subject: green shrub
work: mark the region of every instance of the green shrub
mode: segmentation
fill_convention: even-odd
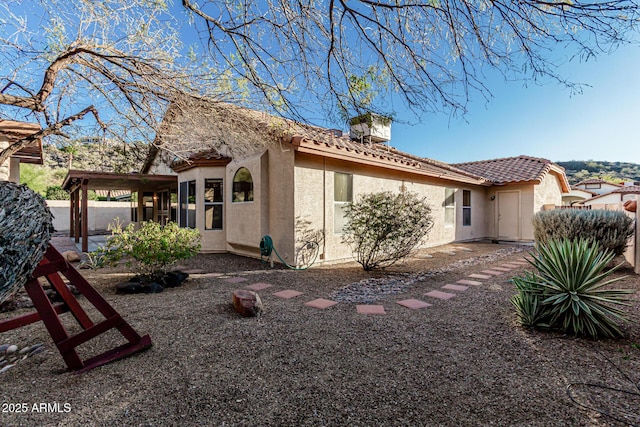
[[[70,200],[70,194],[59,185],[51,186],[46,188],[46,193],[45,198],[48,200]]]
[[[347,223],[344,229],[343,241],[347,243],[352,247],[356,261],[361,264],[364,270],[387,267],[408,256],[427,236],[433,225],[431,210],[425,199],[411,193],[402,193],[394,195],[390,192],[380,192],[362,196],[358,202],[352,204],[346,208]]]
[[[627,216],[624,212],[618,211],[594,210],[556,209],[555,210],[538,212],[533,219],[535,242],[544,243],[554,240],[570,239],[569,240],[587,239],[598,243],[602,249],[612,251],[616,256],[624,253],[629,237],[634,233],[634,226],[633,219]]]
[[[511,301],[515,308],[518,319],[522,326],[559,329],[567,333],[597,337],[618,337],[623,335],[617,324],[617,320],[626,320],[623,312],[616,306],[627,305],[627,295],[636,292],[631,289],[603,289],[624,277],[602,281],[623,264],[621,264],[604,272],[605,266],[616,256],[609,250],[601,250],[598,244],[584,239],[573,241],[566,239],[562,241],[552,241],[537,245],[538,255],[532,255],[533,259],[531,263],[537,271],[512,280],[518,292]]]
[[[112,236],[108,239],[105,247],[102,251],[111,263],[115,262],[123,258],[127,259],[127,265],[135,265],[144,281],[149,282],[157,280],[166,274],[170,267],[178,261],[190,258],[197,254],[200,249],[200,234],[197,229],[181,228],[173,221],[164,226],[152,221],[141,222],[139,229],[133,223],[123,229],[118,222],[110,226],[112,230]]]

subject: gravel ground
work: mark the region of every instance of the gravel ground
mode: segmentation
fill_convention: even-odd
[[[184,265],[223,275],[219,277],[192,275],[182,287],[146,295],[115,295],[114,285],[131,275],[124,267],[82,272],[140,334],[150,334],[155,345],[147,351],[79,375],[69,373],[41,323],[0,334],[0,344],[16,344],[19,348],[44,343],[48,351],[27,358],[0,375],[1,426],[373,426],[494,425],[567,426],[640,425],[640,324],[640,295],[626,309],[633,320],[624,326],[627,339],[594,341],[550,333],[531,332],[518,327],[509,300],[514,291],[507,274],[495,277],[446,301],[432,300],[422,294],[504,262],[523,258],[523,247],[480,243],[467,243],[429,249],[407,263],[382,272],[366,273],[353,264],[313,268],[306,271],[272,270],[255,260],[229,255],[200,255]],[[231,308],[231,290],[260,281],[274,286],[259,292],[266,308],[260,318],[240,318]],[[343,302],[323,311],[302,304],[316,298],[359,298],[360,293],[370,294],[374,283],[385,291],[373,299],[384,306],[387,315],[357,315],[354,303]],[[87,357],[121,343],[118,336],[110,333],[79,349]],[[434,306],[412,311],[394,302],[411,298],[429,300]],[[638,289],[640,280],[628,267],[622,272],[630,275],[617,286]],[[271,294],[288,288],[305,294],[286,301]],[[234,285],[224,279],[231,276],[245,276],[249,281]],[[0,313],[0,320],[25,312]],[[71,330],[77,330],[71,318],[66,320]],[[605,411],[627,423],[600,414]]]

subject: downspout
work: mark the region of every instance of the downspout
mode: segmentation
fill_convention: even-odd
[[[323,245],[322,249],[322,253],[320,255],[320,260],[324,260],[326,256],[326,236],[327,232],[326,227],[326,157],[323,156],[323,217],[322,222],[323,222],[322,226],[323,234],[322,245]]]

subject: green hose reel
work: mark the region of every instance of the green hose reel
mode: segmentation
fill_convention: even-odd
[[[264,264],[271,256],[274,252],[283,265],[292,270],[306,270],[314,264],[319,254],[320,246],[318,242],[303,242],[304,244],[301,248],[301,250],[310,250],[313,255],[310,262],[303,267],[299,267],[288,264],[279,254],[275,248],[272,237],[266,234],[261,240],[259,246],[260,248],[261,260]]]

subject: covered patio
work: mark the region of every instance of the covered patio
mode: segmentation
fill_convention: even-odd
[[[88,216],[88,190],[126,190],[137,194],[135,209],[132,210],[132,221],[154,221],[165,224],[169,221],[176,221],[177,203],[177,190],[178,184],[176,175],[150,175],[133,173],[125,174],[105,172],[70,170],[64,180],[62,187],[70,193],[70,216],[69,235],[77,243],[81,240],[81,247],[83,252],[88,252],[88,221],[82,220]]]

